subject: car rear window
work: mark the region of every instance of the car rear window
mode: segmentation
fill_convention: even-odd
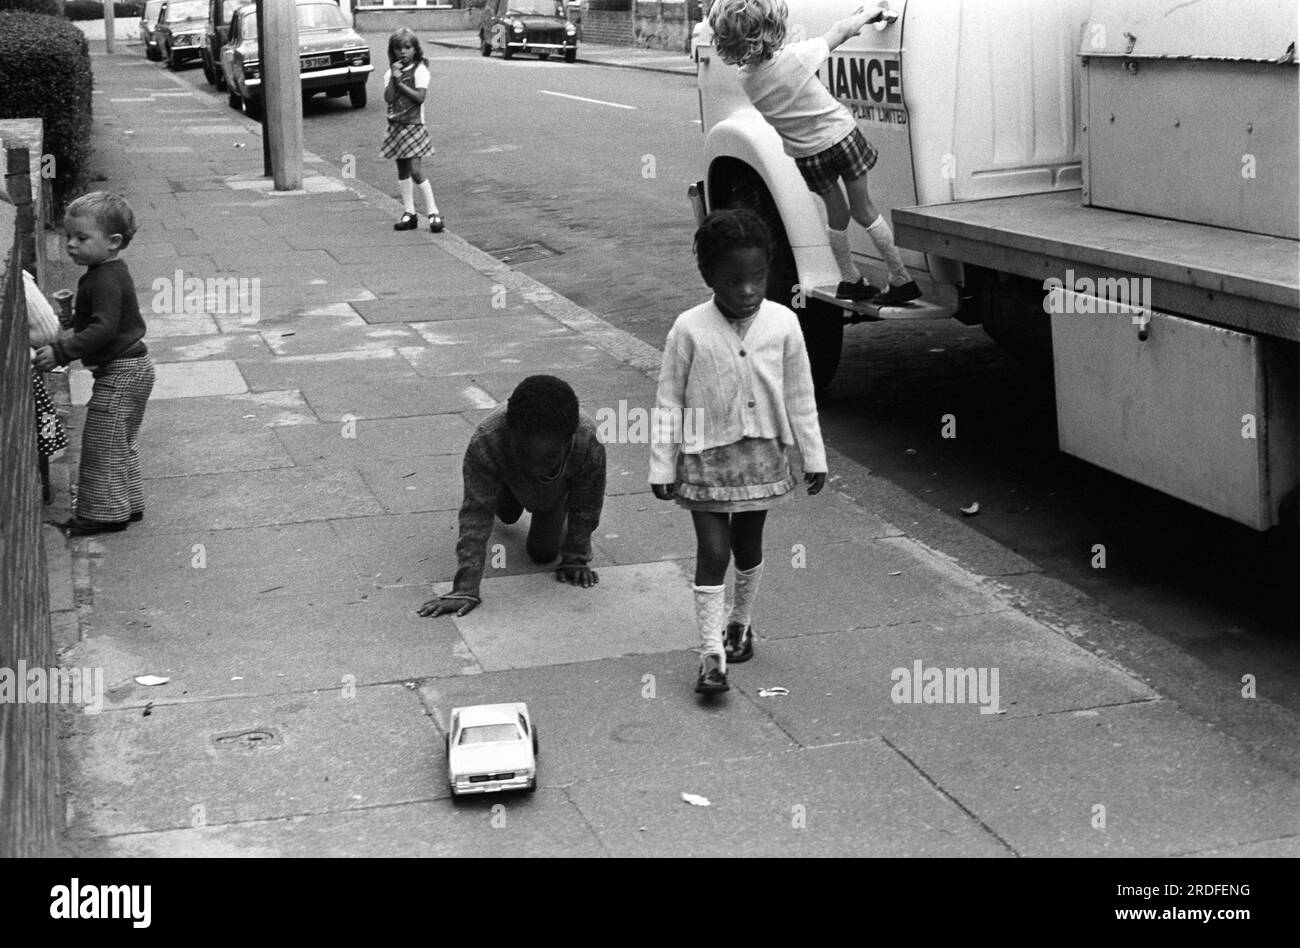
[[[463,745],[518,740],[519,733],[514,724],[495,724],[467,727],[462,730],[458,744]]]
[[[300,4],[298,8],[299,30],[321,30],[346,28],[347,24],[338,7],[331,3],[321,2],[320,3]]]

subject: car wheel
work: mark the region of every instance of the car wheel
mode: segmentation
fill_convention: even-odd
[[[168,59],[168,66],[174,71],[179,71],[181,64],[180,58],[175,53],[170,53]]]
[[[225,74],[219,66],[214,66],[215,86],[218,91],[226,91],[228,88],[228,84],[225,78]]]
[[[502,53],[502,57],[507,60],[512,59],[514,55],[514,52],[509,45],[508,40],[503,42]]]
[[[256,120],[260,120],[262,116],[262,105],[260,100],[242,97],[242,106],[244,114],[250,118]]]
[[[242,108],[242,99],[238,92],[232,87],[228,87],[228,103],[231,108],[238,110]]]
[[[576,63],[576,48],[566,50],[564,54],[564,61],[567,63]]]
[[[367,103],[367,90],[365,85],[353,85],[349,90],[349,96],[352,107],[357,109],[364,108]]]
[[[532,743],[535,756],[539,753],[539,746],[538,729],[534,724],[532,731]]]
[[[538,55],[539,60],[544,61],[548,60],[550,56],[550,52],[539,52]]]
[[[209,85],[217,86],[216,76],[211,64],[207,58],[203,56],[202,61],[202,67],[205,78]]]
[[[537,789],[538,785],[536,777],[534,777],[530,783],[526,787],[526,792],[531,793],[535,793]]]
[[[492,50],[491,42],[484,34],[480,33],[480,52],[483,57],[490,57]]]
[[[161,57],[156,44],[146,44],[146,58],[150,61],[158,62]]]
[[[751,209],[765,222],[771,236],[772,255],[766,298],[787,306],[791,305],[798,276],[795,260],[777,207],[762,179],[748,167],[743,167],[731,177],[719,202],[720,207]],[[829,387],[837,371],[841,357],[844,328],[844,314],[840,308],[820,300],[805,297],[804,305],[796,311],[805,340],[815,390],[820,392]]]

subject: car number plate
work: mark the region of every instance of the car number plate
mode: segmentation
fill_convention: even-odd
[[[315,56],[302,58],[301,63],[303,69],[315,69],[329,66],[330,62],[330,57],[326,55],[324,56]]]

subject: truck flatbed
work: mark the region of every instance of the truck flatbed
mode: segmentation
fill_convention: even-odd
[[[1083,206],[1079,189],[898,209],[892,212],[897,242],[901,246],[1036,280],[1065,279],[1068,269],[1078,278],[1149,278],[1155,311],[1188,315],[1234,329],[1295,341],[1300,340],[1300,242],[1214,227]]]

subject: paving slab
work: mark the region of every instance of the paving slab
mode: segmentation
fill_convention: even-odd
[[[1297,834],[1300,827],[1300,790],[1287,772],[1270,767],[1209,725],[1193,719],[1172,702],[1160,701],[1099,709],[1096,715],[1057,714],[999,720],[996,727],[962,727],[913,731],[893,742],[919,768],[1024,856],[1146,856],[1174,855]],[[1105,807],[1105,829],[1095,826],[1098,805]]]
[[[926,783],[902,758],[881,742],[871,741],[780,753],[691,767],[677,767],[583,782],[569,788],[569,795],[611,855],[622,857],[666,856],[861,857],[1008,856],[1007,848]],[[708,807],[690,805],[680,798],[683,791],[707,798]]]
[[[460,459],[475,429],[462,415],[438,414],[418,417],[387,419],[364,419],[348,424],[316,424],[277,429],[276,435],[296,464],[308,464],[323,461],[355,464],[363,460],[404,459],[428,455],[454,455]]]
[[[157,337],[151,332],[147,342],[150,354],[156,364],[178,362],[217,360],[240,361],[254,359],[269,359],[274,355],[260,335],[251,333],[245,334],[218,334],[214,331],[210,334],[191,333],[172,337]]]
[[[147,718],[138,709],[72,717],[71,754],[95,789],[93,798],[74,797],[73,837],[191,827],[197,805],[207,823],[219,823],[346,810],[358,806],[391,805],[446,796],[445,777],[436,769],[441,741],[414,692],[399,685],[357,688],[355,697],[345,699],[336,691],[155,707]],[[217,743],[217,738],[252,731],[270,732],[273,738],[258,747],[235,741]]]
[[[678,653],[645,655],[540,668],[486,673],[469,677],[445,677],[420,683],[421,696],[444,732],[453,707],[511,701],[526,702],[540,734],[539,783],[546,788],[616,775],[626,776],[706,763],[729,766],[735,760],[791,749],[796,746],[782,730],[749,701],[732,695],[705,701],[693,692],[697,669],[694,655]]]
[[[359,419],[392,418],[431,415],[441,413],[458,413],[472,408],[495,407],[497,400],[475,383],[472,376],[461,376],[439,379],[385,375],[377,368],[376,378],[368,386],[344,388],[310,382],[302,386],[302,393],[316,414],[323,420],[339,420],[346,414]]]
[[[228,360],[213,360],[205,362],[183,363],[158,363],[155,367],[155,383],[149,400],[235,394],[249,390],[235,362]],[[93,387],[93,377],[87,369],[80,368],[69,371],[69,379],[72,405],[86,405],[90,399]]]
[[[271,329],[260,333],[268,348],[278,356],[289,356],[370,349],[388,350],[404,347],[422,347],[424,343],[418,333],[405,326],[373,326],[363,325],[332,328],[313,326],[299,329],[281,328]]]
[[[854,628],[867,628],[1004,611],[1009,607],[963,571],[905,536],[857,542],[826,542],[811,534],[798,540],[803,549],[767,547],[760,606],[765,636],[784,637]],[[800,504],[817,498],[800,498],[769,514],[770,518],[795,516]]]
[[[458,510],[463,500],[462,471],[462,457],[455,455],[427,455],[396,458],[358,460],[355,464],[366,484],[388,513],[410,513],[441,510]]]
[[[653,382],[647,390],[647,377],[637,370],[624,365],[611,363],[607,368],[597,370],[582,368],[565,368],[554,372],[573,387],[583,409],[595,418],[601,410],[617,412],[620,401],[629,399],[629,393],[653,391]],[[527,376],[538,373],[536,369],[518,368],[513,370],[483,373],[475,373],[474,378],[478,384],[499,400],[505,400],[518,384]]]
[[[384,511],[355,469],[331,467],[273,469],[261,471],[192,476],[188,478],[149,478],[146,466],[146,520],[130,528],[138,532],[225,529],[325,520],[343,516],[370,516]],[[294,497],[293,503],[286,503],[286,497]],[[113,535],[104,535],[106,543]]]
[[[780,639],[767,639],[761,604],[753,621],[759,637],[753,661],[732,667],[732,684],[761,705],[797,742],[809,746],[886,736],[892,738],[919,731],[948,732],[955,728],[992,728],[1003,718],[1090,711],[1103,707],[1156,700],[1158,695],[1137,679],[1029,619],[1013,612]],[[926,694],[915,686],[910,693],[900,692],[895,670],[907,671],[907,681],[914,684],[919,660],[923,677],[927,669],[973,669],[977,680],[968,691],[966,678],[959,694],[955,684],[950,695],[937,690],[932,697],[953,698],[952,703],[925,703]],[[787,696],[763,697],[757,692],[777,685],[790,690]],[[977,678],[983,669],[986,691],[980,695]]]
[[[521,856],[598,857],[605,853],[564,791],[541,789],[534,794],[495,794],[453,802],[448,800],[358,808],[316,815],[119,836],[107,840],[108,855],[173,858],[196,857],[259,857],[517,858]]]
[[[417,373],[391,348],[376,350],[349,351],[277,358],[271,361],[245,361],[240,365],[251,392],[300,389],[311,383],[339,388],[351,388],[374,384],[376,380],[418,379]]]
[[[143,530],[137,525],[124,532],[91,541],[88,548],[97,609],[127,612],[148,608],[152,602],[205,603],[292,597],[306,600],[323,591],[356,585],[357,575],[344,551],[339,549],[334,532],[327,523],[304,523],[228,530],[204,530],[188,525],[173,533]]]
[[[648,481],[650,449],[648,444],[605,443],[606,459],[606,490],[607,500],[620,495],[649,493],[651,489]]]
[[[266,594],[248,588],[239,598],[159,599],[134,609],[95,608],[95,634],[79,643],[73,658],[80,667],[103,668],[107,708],[161,706],[203,700],[331,689],[338,691],[369,684],[412,681],[435,676],[475,675],[480,670],[452,625],[420,617],[416,611],[425,598],[417,588],[377,589],[352,582],[298,596]],[[167,677],[168,684],[142,687],[134,679],[144,673]],[[384,647],[375,648],[379,634]]]
[[[258,470],[293,466],[293,461],[271,429],[256,418],[244,418],[245,413],[222,396],[150,401],[140,435],[140,448],[147,475],[153,478]]]
[[[421,348],[400,350],[421,374],[431,377],[483,372],[508,371],[517,366],[526,367],[532,373],[562,374],[565,369],[587,369],[614,368],[620,365],[612,356],[594,346],[583,337],[544,317],[504,317],[494,322],[463,320],[413,324],[425,341]],[[453,331],[441,331],[446,326],[458,327]],[[486,334],[473,327],[492,330]]]
[[[443,287],[435,295],[423,294],[411,297],[375,299],[355,302],[354,306],[367,323],[422,322],[441,320],[458,321],[471,319],[494,320],[514,315],[540,314],[537,307],[513,294],[501,294],[496,283],[487,277],[468,275],[461,282]]]
[[[678,566],[674,562],[602,567],[598,585],[585,589],[556,581],[552,572],[519,576],[485,576],[481,587],[485,605],[454,622],[480,665],[490,671],[587,661],[602,658],[688,649],[698,644],[690,588]],[[435,586],[437,593],[449,591],[450,583]]]

